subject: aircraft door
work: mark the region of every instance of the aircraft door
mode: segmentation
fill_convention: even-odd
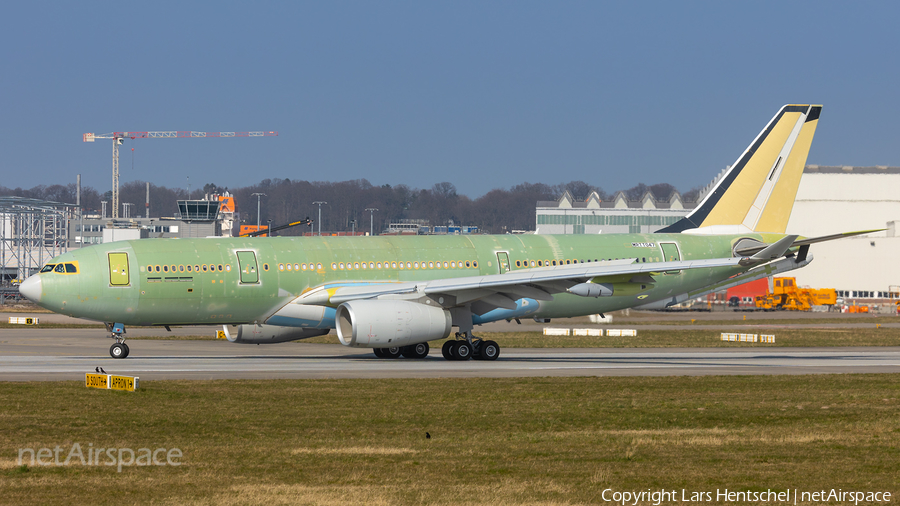
[[[126,286],[130,284],[130,280],[128,262],[128,255],[124,252],[114,252],[108,254],[110,282],[110,286]]]
[[[662,249],[664,262],[675,262],[681,260],[679,251],[676,243],[659,243]],[[666,274],[677,274],[682,271],[667,271]]]
[[[259,282],[259,278],[256,255],[254,251],[238,251],[237,254],[240,272],[240,280],[241,284],[254,284]]]
[[[506,252],[497,252],[499,272],[501,274],[509,272],[510,268],[508,253]]]

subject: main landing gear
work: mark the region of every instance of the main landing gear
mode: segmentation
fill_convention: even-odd
[[[479,338],[468,332],[456,333],[455,338],[445,341],[442,347],[442,354],[445,359],[458,361],[471,359],[495,361],[500,355],[500,347],[496,342]],[[429,344],[425,342],[409,346],[386,348],[373,348],[374,354],[379,358],[395,359],[402,356],[413,359],[423,359],[429,354]]]
[[[119,359],[123,359],[127,357],[130,351],[124,337],[125,331],[124,325],[120,323],[109,323],[105,323],[107,330],[110,334],[108,337],[115,339],[116,342],[111,346],[109,352],[112,358]]]
[[[469,332],[456,333],[456,340],[447,340],[442,347],[442,353],[444,358],[448,360],[467,360],[471,358],[477,360],[495,360],[499,357],[500,351],[500,347],[496,342],[488,340],[486,341],[473,335]]]
[[[427,357],[431,346],[426,342],[425,342],[407,346],[387,348],[376,348],[373,350],[377,358],[398,358],[402,356],[413,359],[421,359]]]

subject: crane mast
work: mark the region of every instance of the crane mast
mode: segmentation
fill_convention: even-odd
[[[278,131],[221,132],[177,131],[146,131],[144,132],[116,132],[101,134],[87,133],[83,134],[83,142],[93,142],[97,139],[112,139],[112,218],[118,218],[119,198],[119,146],[123,144],[125,139],[158,138],[197,138],[220,137],[255,137],[278,136]]]

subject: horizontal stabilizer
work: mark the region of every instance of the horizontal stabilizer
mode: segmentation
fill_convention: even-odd
[[[816,243],[845,238],[855,236],[884,231],[885,229],[875,229],[871,230],[848,232],[813,238],[807,238],[794,242],[793,247],[805,246]]]
[[[795,238],[794,242],[789,246],[793,248],[807,246],[812,244],[850,237],[883,231],[887,229],[872,229],[874,230],[857,231],[834,234],[812,238],[806,238],[795,240],[800,236],[786,236]],[[758,243],[748,247],[736,248],[735,254],[742,256],[751,257],[757,260],[758,256],[763,256],[762,251],[775,245],[776,243],[769,245],[762,243]]]

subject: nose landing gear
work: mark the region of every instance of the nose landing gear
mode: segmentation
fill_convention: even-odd
[[[125,332],[124,324],[118,323],[112,323],[106,322],[105,325],[110,335],[108,336],[116,341],[110,348],[109,351],[111,357],[117,359],[123,359],[127,357],[130,351],[128,346],[125,342],[124,336]]]

